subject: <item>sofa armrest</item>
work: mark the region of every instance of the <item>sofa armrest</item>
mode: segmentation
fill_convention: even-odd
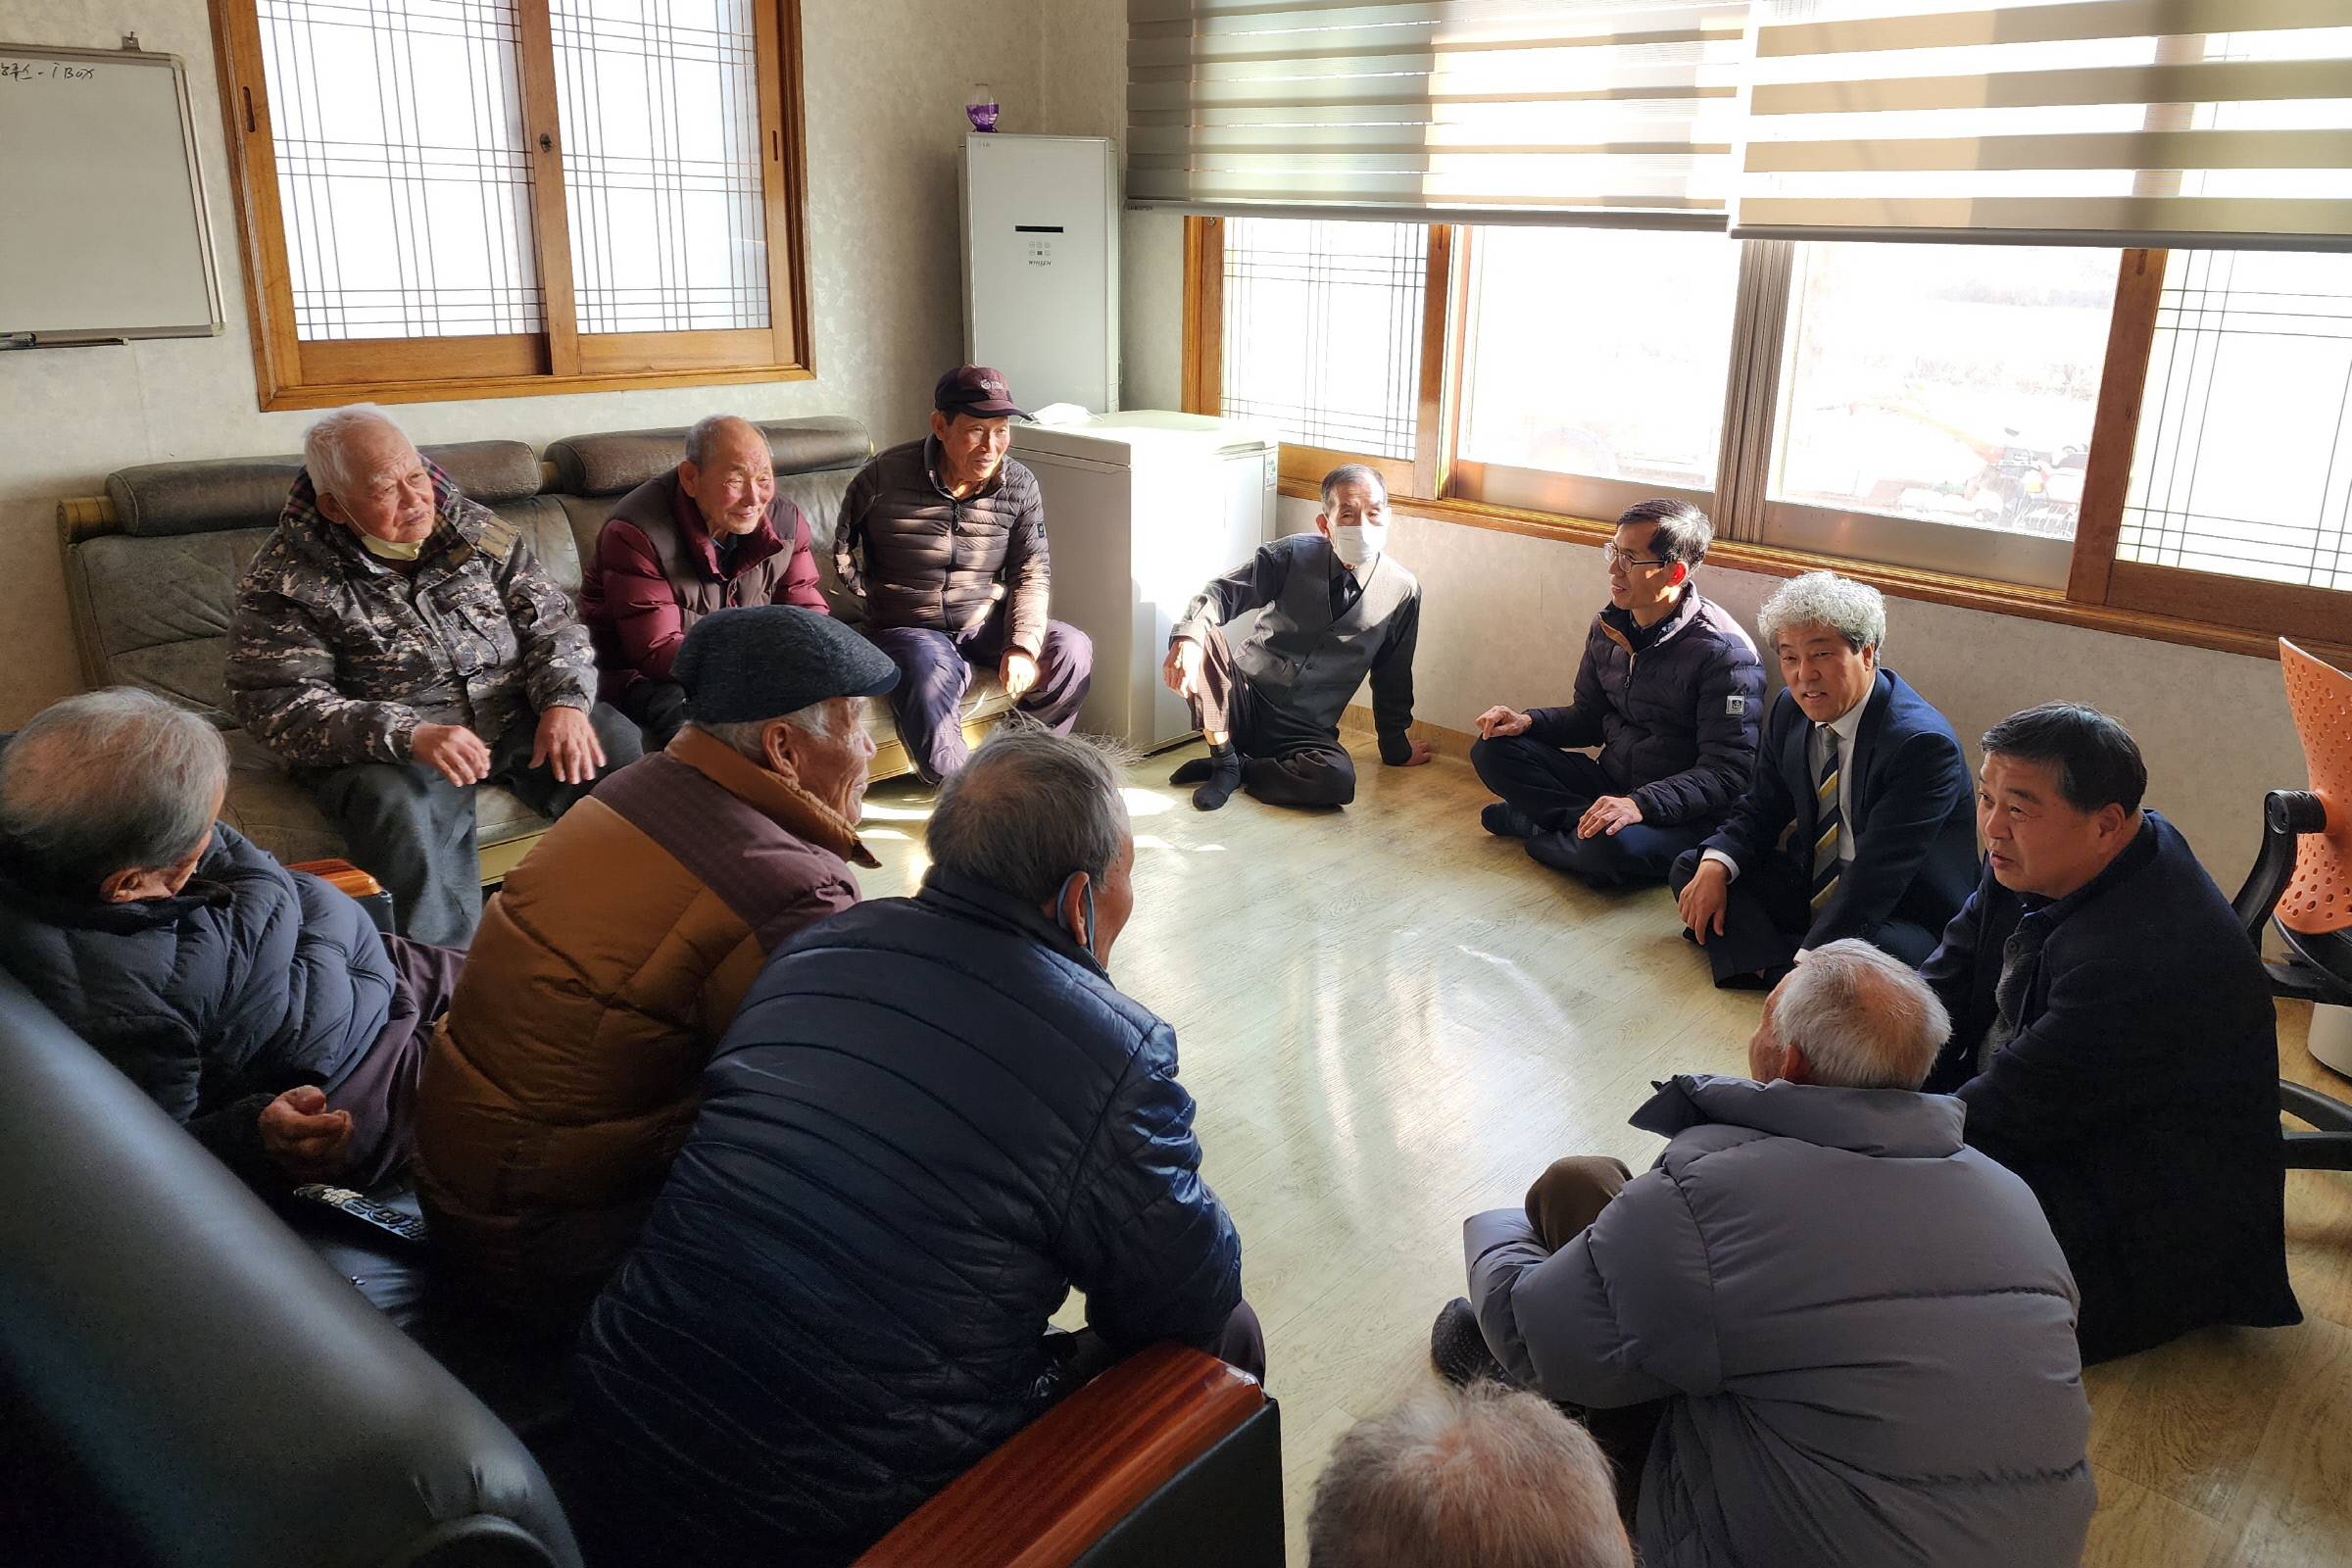
[[[1075,1392],[944,1490],[857,1561],[855,1568],[930,1568],[949,1562],[963,1568],[1065,1568],[1190,1465],[1265,1409],[1269,1403],[1256,1380],[1201,1350],[1161,1343],[1139,1351]]]
[[[381,894],[384,890],[374,877],[344,859],[330,858],[288,863],[286,869],[315,875],[355,900],[362,900]]]

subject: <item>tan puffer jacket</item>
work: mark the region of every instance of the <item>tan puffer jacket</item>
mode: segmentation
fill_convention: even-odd
[[[810,795],[691,727],[666,749],[612,775],[560,821],[488,902],[453,1004],[433,1041],[419,1082],[415,1159],[419,1189],[442,1236],[492,1298],[510,1309],[556,1322],[577,1316],[633,1241],[699,1106],[701,1072],[768,953],[801,928],[856,903],[859,892],[847,862],[875,865],[850,823]]]

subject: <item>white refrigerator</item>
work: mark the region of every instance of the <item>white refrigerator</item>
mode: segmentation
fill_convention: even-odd
[[[1052,614],[1087,633],[1094,643],[1094,681],[1077,727],[1151,751],[1176,742],[1195,730],[1186,705],[1160,682],[1161,665],[1172,626],[1207,580],[1240,565],[1275,534],[1279,438],[1269,429],[1238,421],[1171,412],[1136,411],[1100,416],[1073,425],[1014,425],[1011,454],[1035,472],[1042,488],[1052,565]]]

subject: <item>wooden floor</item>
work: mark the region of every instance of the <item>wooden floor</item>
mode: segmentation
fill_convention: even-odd
[[[1642,1170],[1663,1144],[1624,1125],[1654,1080],[1680,1070],[1741,1072],[1759,999],[1713,991],[1662,890],[1604,897],[1546,871],[1477,825],[1488,795],[1461,761],[1389,770],[1359,743],[1360,795],[1345,812],[1272,809],[1242,796],[1217,814],[1197,813],[1165,775],[1193,747],[1138,765],[1129,798],[1138,847],[1136,914],[1111,958],[1113,980],[1175,1026],[1210,1182],[1233,1213],[1244,1243],[1246,1289],[1268,1330],[1270,1389],[1283,1402],[1291,1562],[1300,1568],[1311,1487],[1339,1434],[1427,1378],[1426,1334],[1439,1307],[1464,1290],[1459,1224],[1473,1210],[1515,1203],[1546,1161],[1565,1152],[1610,1152]],[[2083,1562],[2107,1568],[2208,1568],[2352,1563],[2352,1174],[2294,1173],[2287,1196],[2292,1276],[2309,1320],[2298,1329],[2213,1331],[2088,1374],[2100,1506]],[[899,780],[869,797],[865,831],[884,866],[862,877],[868,898],[910,891],[920,876],[926,795]],[[2281,1004],[2282,1070],[2352,1099],[2352,1086],[2318,1067],[2301,1048],[2309,1009]]]

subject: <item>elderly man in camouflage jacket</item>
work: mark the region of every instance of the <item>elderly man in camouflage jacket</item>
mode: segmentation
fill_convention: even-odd
[[[594,701],[597,679],[587,634],[515,527],[463,494],[381,411],[361,405],[324,416],[307,434],[304,463],[275,529],[243,577],[232,622],[226,675],[233,711],[250,732],[287,763],[345,834],[352,859],[392,892],[401,934],[437,945],[465,946],[481,907],[472,785],[495,780],[545,815],[560,815],[607,770],[639,755],[633,725]]]

